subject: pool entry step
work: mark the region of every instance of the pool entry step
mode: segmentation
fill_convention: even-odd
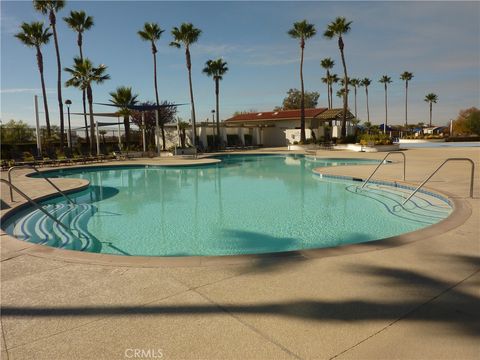
[[[54,204],[42,205],[45,210],[56,218],[71,231],[68,231],[39,210],[33,211],[21,219],[14,225],[13,234],[16,238],[34,243],[52,246],[70,250],[91,251],[96,251],[99,245],[98,241],[88,232],[87,227],[88,220],[97,212],[96,206],[89,204]]]
[[[411,221],[427,225],[435,224],[448,216],[452,210],[450,206],[442,200],[422,193],[418,193],[406,204],[402,206],[402,204],[411,191],[409,189],[397,188],[370,183],[362,189],[356,185],[350,185],[346,187],[346,190],[352,193],[369,198],[381,203],[392,215]]]

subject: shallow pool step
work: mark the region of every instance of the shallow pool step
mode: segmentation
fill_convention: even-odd
[[[65,228],[53,220],[41,211],[37,209],[19,220],[15,225],[13,231],[14,236],[25,241],[67,249],[75,250],[88,251],[92,249],[95,245],[95,239],[87,232],[87,225],[89,218],[96,213],[97,209],[94,205],[86,204],[78,204],[74,205],[68,204],[49,204],[42,207],[46,211],[67,227]]]
[[[438,222],[447,217],[451,213],[451,208],[441,200],[425,194],[419,193],[415,196],[406,204],[402,206],[404,200],[410,194],[410,190],[379,185],[371,184],[362,189],[355,185],[346,186],[346,190],[361,196],[367,197],[379,202],[393,215],[410,221],[428,224],[433,224]]]

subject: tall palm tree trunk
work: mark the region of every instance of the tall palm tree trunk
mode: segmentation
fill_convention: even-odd
[[[354,89],[355,109],[355,118],[357,118],[357,88],[355,85]]]
[[[405,128],[408,124],[408,80],[406,81],[405,94]]]
[[[430,102],[429,106],[430,114],[429,125],[431,128],[432,124],[432,102]]]
[[[159,105],[158,87],[157,80],[157,67],[156,54],[157,53],[153,52],[154,72],[154,82],[155,92],[156,102],[157,108]],[[159,120],[160,130],[161,128],[162,142],[162,147],[165,152],[166,149],[166,141],[165,136],[164,125],[163,121],[160,121],[160,116],[159,109],[157,109],[157,116]]]
[[[86,140],[87,146],[91,146],[90,142],[90,138],[88,132],[87,114],[86,103],[86,91],[82,89],[82,97],[83,113],[85,129]],[[77,43],[79,47],[80,57],[80,58],[83,62],[83,54],[82,47],[83,39],[80,31],[78,35]]]
[[[216,105],[216,123],[217,133],[215,139],[215,143],[217,147],[218,148],[220,144],[220,137],[219,114],[219,80],[217,77],[215,80],[215,85]]]
[[[333,107],[333,85],[331,82],[329,85],[330,101],[329,108],[332,109]]]
[[[303,142],[307,141],[306,140],[305,131],[305,112],[304,85],[303,72],[304,50],[304,41],[302,38],[301,43],[301,54],[300,69],[301,91],[301,101],[300,108],[301,106],[300,113],[301,112],[300,116],[301,124],[300,140]]]
[[[368,87],[365,88],[366,92],[366,101],[367,117],[367,121],[370,122],[369,111],[368,93]]]
[[[192,141],[195,149],[195,154],[196,152],[196,125],[195,110],[194,99],[192,82],[191,73],[191,63],[190,52],[188,47],[186,47],[186,59],[188,72],[189,84],[189,88],[191,104],[192,120],[193,137]]]
[[[330,109],[331,107],[330,102],[331,104],[330,95],[331,97],[330,92],[330,74],[328,68],[326,73],[327,85],[327,99],[328,105],[326,106]]]
[[[343,105],[342,126],[341,136],[344,137],[346,136],[346,120],[348,104],[348,80],[346,64],[344,54],[344,45],[342,37],[340,36],[338,40],[338,42],[341,54],[341,58],[344,72],[344,90]]]
[[[91,156],[94,152],[94,143],[93,139],[95,138],[95,127],[93,111],[93,97],[92,90],[90,86],[88,86],[87,89],[87,97],[89,106],[90,126],[90,136],[91,140],[90,145],[90,154]]]
[[[60,122],[60,145],[61,151],[63,151],[64,145],[64,119],[63,106],[62,93],[61,70],[62,72],[61,64],[57,34],[56,29],[55,16],[52,11],[50,14],[50,20],[52,27],[52,29],[54,40],[56,54],[57,70],[57,97],[59,106]]]
[[[384,133],[385,135],[387,130],[388,114],[387,95],[387,86],[385,82],[385,120],[384,129]]]
[[[124,120],[125,136],[125,149],[127,149],[128,151],[130,136],[130,127],[129,116],[127,115],[128,116],[124,116]]]
[[[39,47],[36,47],[37,52],[36,57],[37,55],[37,63],[39,70],[41,79],[41,83],[44,107],[46,121],[47,133],[47,137],[50,138],[51,136],[51,132],[49,115],[48,104],[47,100],[45,82],[44,78],[43,65],[43,57],[41,51]]]

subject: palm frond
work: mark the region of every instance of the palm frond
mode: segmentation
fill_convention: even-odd
[[[84,11],[71,11],[69,16],[63,18],[68,27],[72,29],[77,32],[82,33],[86,30],[88,30],[94,25],[93,16],[87,16]]]

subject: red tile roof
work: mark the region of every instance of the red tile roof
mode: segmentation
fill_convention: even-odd
[[[296,120],[300,118],[300,109],[296,109],[294,110],[275,111],[265,112],[260,112],[248,113],[240,114],[226,120],[225,122],[249,121],[268,120]],[[310,108],[311,109],[305,109],[305,118],[315,118],[322,113],[328,109],[324,108],[318,108],[314,109]]]

